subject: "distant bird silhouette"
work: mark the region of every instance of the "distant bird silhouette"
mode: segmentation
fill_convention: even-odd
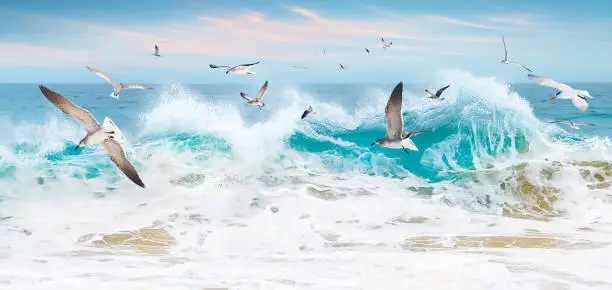
[[[159,49],[158,45],[154,45],[154,54],[152,55],[159,57],[162,55],[159,55]]]
[[[447,85],[447,86],[441,88],[434,94],[430,91],[427,89],[425,89],[425,93],[426,92],[430,95],[429,98],[433,99],[437,99],[442,100],[445,98],[440,98],[441,94],[451,85]]]
[[[309,105],[308,109],[306,109],[303,113],[301,117],[301,119],[303,119],[309,114],[313,112],[313,110],[312,106]]]

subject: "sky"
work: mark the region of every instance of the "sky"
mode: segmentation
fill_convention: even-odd
[[[506,39],[509,57],[533,69],[535,74],[566,82],[612,82],[612,16],[612,0],[581,1],[523,0],[502,1],[488,0],[457,1],[453,0],[361,1],[336,0],[332,1],[230,0],[218,1],[174,0],[130,0],[83,1],[79,0],[47,1],[0,0],[0,83],[104,83],[102,79],[87,71],[85,66],[90,66],[106,72],[121,82],[208,84],[213,83],[243,83],[266,79],[287,83],[364,83],[431,82],[440,76],[443,70],[460,69],[479,76],[493,77],[510,82],[529,82],[521,67],[504,65],[499,62],[503,57],[502,34]],[[253,68],[257,75],[226,75],[223,70],[209,69],[209,64],[227,65],[255,62],[262,62]],[[393,43],[390,49],[381,49],[381,37]],[[152,57],[154,43],[159,45],[161,58]],[[347,70],[338,69],[341,62]],[[297,69],[293,66],[303,66],[307,69]]]

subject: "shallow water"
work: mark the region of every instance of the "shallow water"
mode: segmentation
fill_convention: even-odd
[[[99,146],[72,151],[85,131],[44,98],[36,85],[0,85],[1,127],[0,149],[0,288],[18,289],[360,289],[612,289],[610,240],[612,159],[609,136],[612,130],[608,97],[612,84],[572,84],[592,92],[589,111],[580,113],[568,100],[547,101],[556,92],[529,84],[507,85],[493,79],[450,70],[426,87],[433,88],[453,79],[443,101],[425,99],[421,85],[405,83],[404,114],[406,130],[428,130],[413,138],[419,152],[370,147],[372,141],[384,135],[384,107],[394,83],[386,85],[270,85],[262,111],[243,105],[238,92],[256,92],[257,87],[163,84],[150,91],[124,91],[119,100],[111,99],[108,85],[47,85],[90,111],[99,119],[110,116],[127,137],[126,151],[147,187],[142,190],[120,174]],[[559,118],[596,123],[597,127],[582,127],[580,131],[546,122]],[[301,112],[311,103],[317,112],[300,121]]]

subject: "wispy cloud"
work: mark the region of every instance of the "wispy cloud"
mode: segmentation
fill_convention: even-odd
[[[0,61],[0,65],[33,65],[45,63],[63,65],[88,61],[95,59],[96,63],[110,62],[114,64],[150,65],[145,50],[150,50],[154,43],[159,44],[163,55],[212,57],[219,58],[265,58],[283,61],[298,61],[312,59],[323,46],[336,47],[336,51],[360,51],[364,47],[375,47],[380,45],[380,36],[393,41],[396,50],[388,50],[389,55],[402,50],[417,50],[422,52],[422,58],[428,54],[435,55],[443,50],[439,43],[452,44],[458,50],[469,52],[467,46],[462,49],[459,44],[477,44],[497,42],[496,38],[479,34],[477,30],[488,29],[486,25],[440,15],[416,15],[408,17],[377,17],[373,15],[357,18],[333,17],[302,7],[289,7],[284,17],[274,17],[258,11],[245,11],[238,14],[232,13],[200,16],[173,22],[129,24],[107,24],[49,17],[35,17],[40,21],[45,18],[45,25],[56,25],[58,30],[67,31],[75,40],[41,46],[34,46],[23,43],[0,46],[0,53],[11,56]],[[454,27],[476,28],[474,34],[459,33]],[[22,45],[24,49],[16,49],[15,45]]]
[[[425,15],[424,17],[425,19],[429,19],[437,22],[456,25],[460,26],[464,26],[474,28],[484,29],[488,29],[490,28],[485,25],[458,19],[450,17],[438,15]]]
[[[535,21],[532,20],[531,17],[524,15],[497,15],[499,16],[488,17],[488,20],[496,23],[523,27],[532,27],[536,25]]]
[[[321,16],[313,11],[308,9],[297,7],[299,8],[292,8],[292,10],[293,12],[311,20],[320,21],[324,20]]]

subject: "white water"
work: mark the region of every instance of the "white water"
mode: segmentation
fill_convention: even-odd
[[[117,185],[109,185],[110,177],[93,178],[85,182],[68,177],[80,167],[64,160],[61,176],[37,186],[30,178],[38,173],[36,154],[29,160],[20,160],[3,144],[1,158],[20,165],[14,180],[1,180],[0,216],[13,216],[0,222],[0,289],[204,289],[209,288],[254,289],[612,289],[610,235],[612,231],[609,189],[589,189],[577,166],[558,167],[550,180],[540,178],[541,168],[551,168],[544,158],[566,162],[573,160],[610,160],[608,139],[591,139],[579,146],[547,142],[548,127],[536,124],[529,153],[512,152],[496,159],[486,154],[476,155],[479,181],[460,186],[447,181],[432,184],[407,172],[402,180],[364,174],[364,166],[378,166],[373,172],[400,171],[396,160],[366,149],[355,149],[372,159],[370,164],[338,158],[337,163],[352,170],[331,173],[322,163],[323,155],[291,151],[283,141],[296,130],[310,131],[306,125],[287,121],[305,106],[298,101],[254,125],[246,125],[237,109],[196,99],[190,92],[174,88],[160,105],[143,118],[143,136],[179,131],[215,135],[232,147],[232,153],[212,151],[210,144],[201,144],[201,150],[177,151],[174,144],[164,138],[144,144],[131,140],[130,158],[137,161],[147,190],[140,190],[123,177]],[[499,182],[513,175],[512,165],[529,160],[524,176],[535,186],[553,186],[561,190],[555,209],[567,211],[564,215],[541,221],[501,216],[501,206],[479,207],[475,200],[489,193],[492,203],[517,202],[517,197],[500,189]],[[437,110],[457,111],[480,110],[487,114],[493,109],[514,111],[510,118],[524,126],[532,121],[531,109],[518,95],[509,95],[500,83],[457,73],[467,91],[478,91],[489,96],[482,107],[464,108],[455,88],[448,90],[449,101]],[[151,252],[134,245],[110,249],[92,247],[101,236],[151,226],[165,229],[176,241],[164,251]],[[350,131],[372,119],[364,116],[357,124],[353,118],[384,108],[383,94],[353,116],[334,105],[313,104],[321,117]],[[28,128],[34,132],[52,130],[52,143],[39,151],[57,150],[65,142],[78,139],[80,132],[76,125]],[[450,156],[454,146],[446,140],[424,154],[422,162],[437,167],[438,156]],[[408,91],[406,107],[425,115],[435,104],[417,108]],[[86,159],[91,163],[106,156],[100,152],[70,157],[66,160]],[[419,195],[410,187],[432,187],[433,195]],[[327,136],[314,136],[334,140],[341,147],[355,147],[354,143]],[[483,242],[486,237],[507,236],[506,240]],[[287,93],[289,99],[300,99],[297,91]],[[496,168],[483,166],[494,159]],[[275,160],[280,153],[286,156],[282,161]],[[105,169],[102,176],[114,170]]]

